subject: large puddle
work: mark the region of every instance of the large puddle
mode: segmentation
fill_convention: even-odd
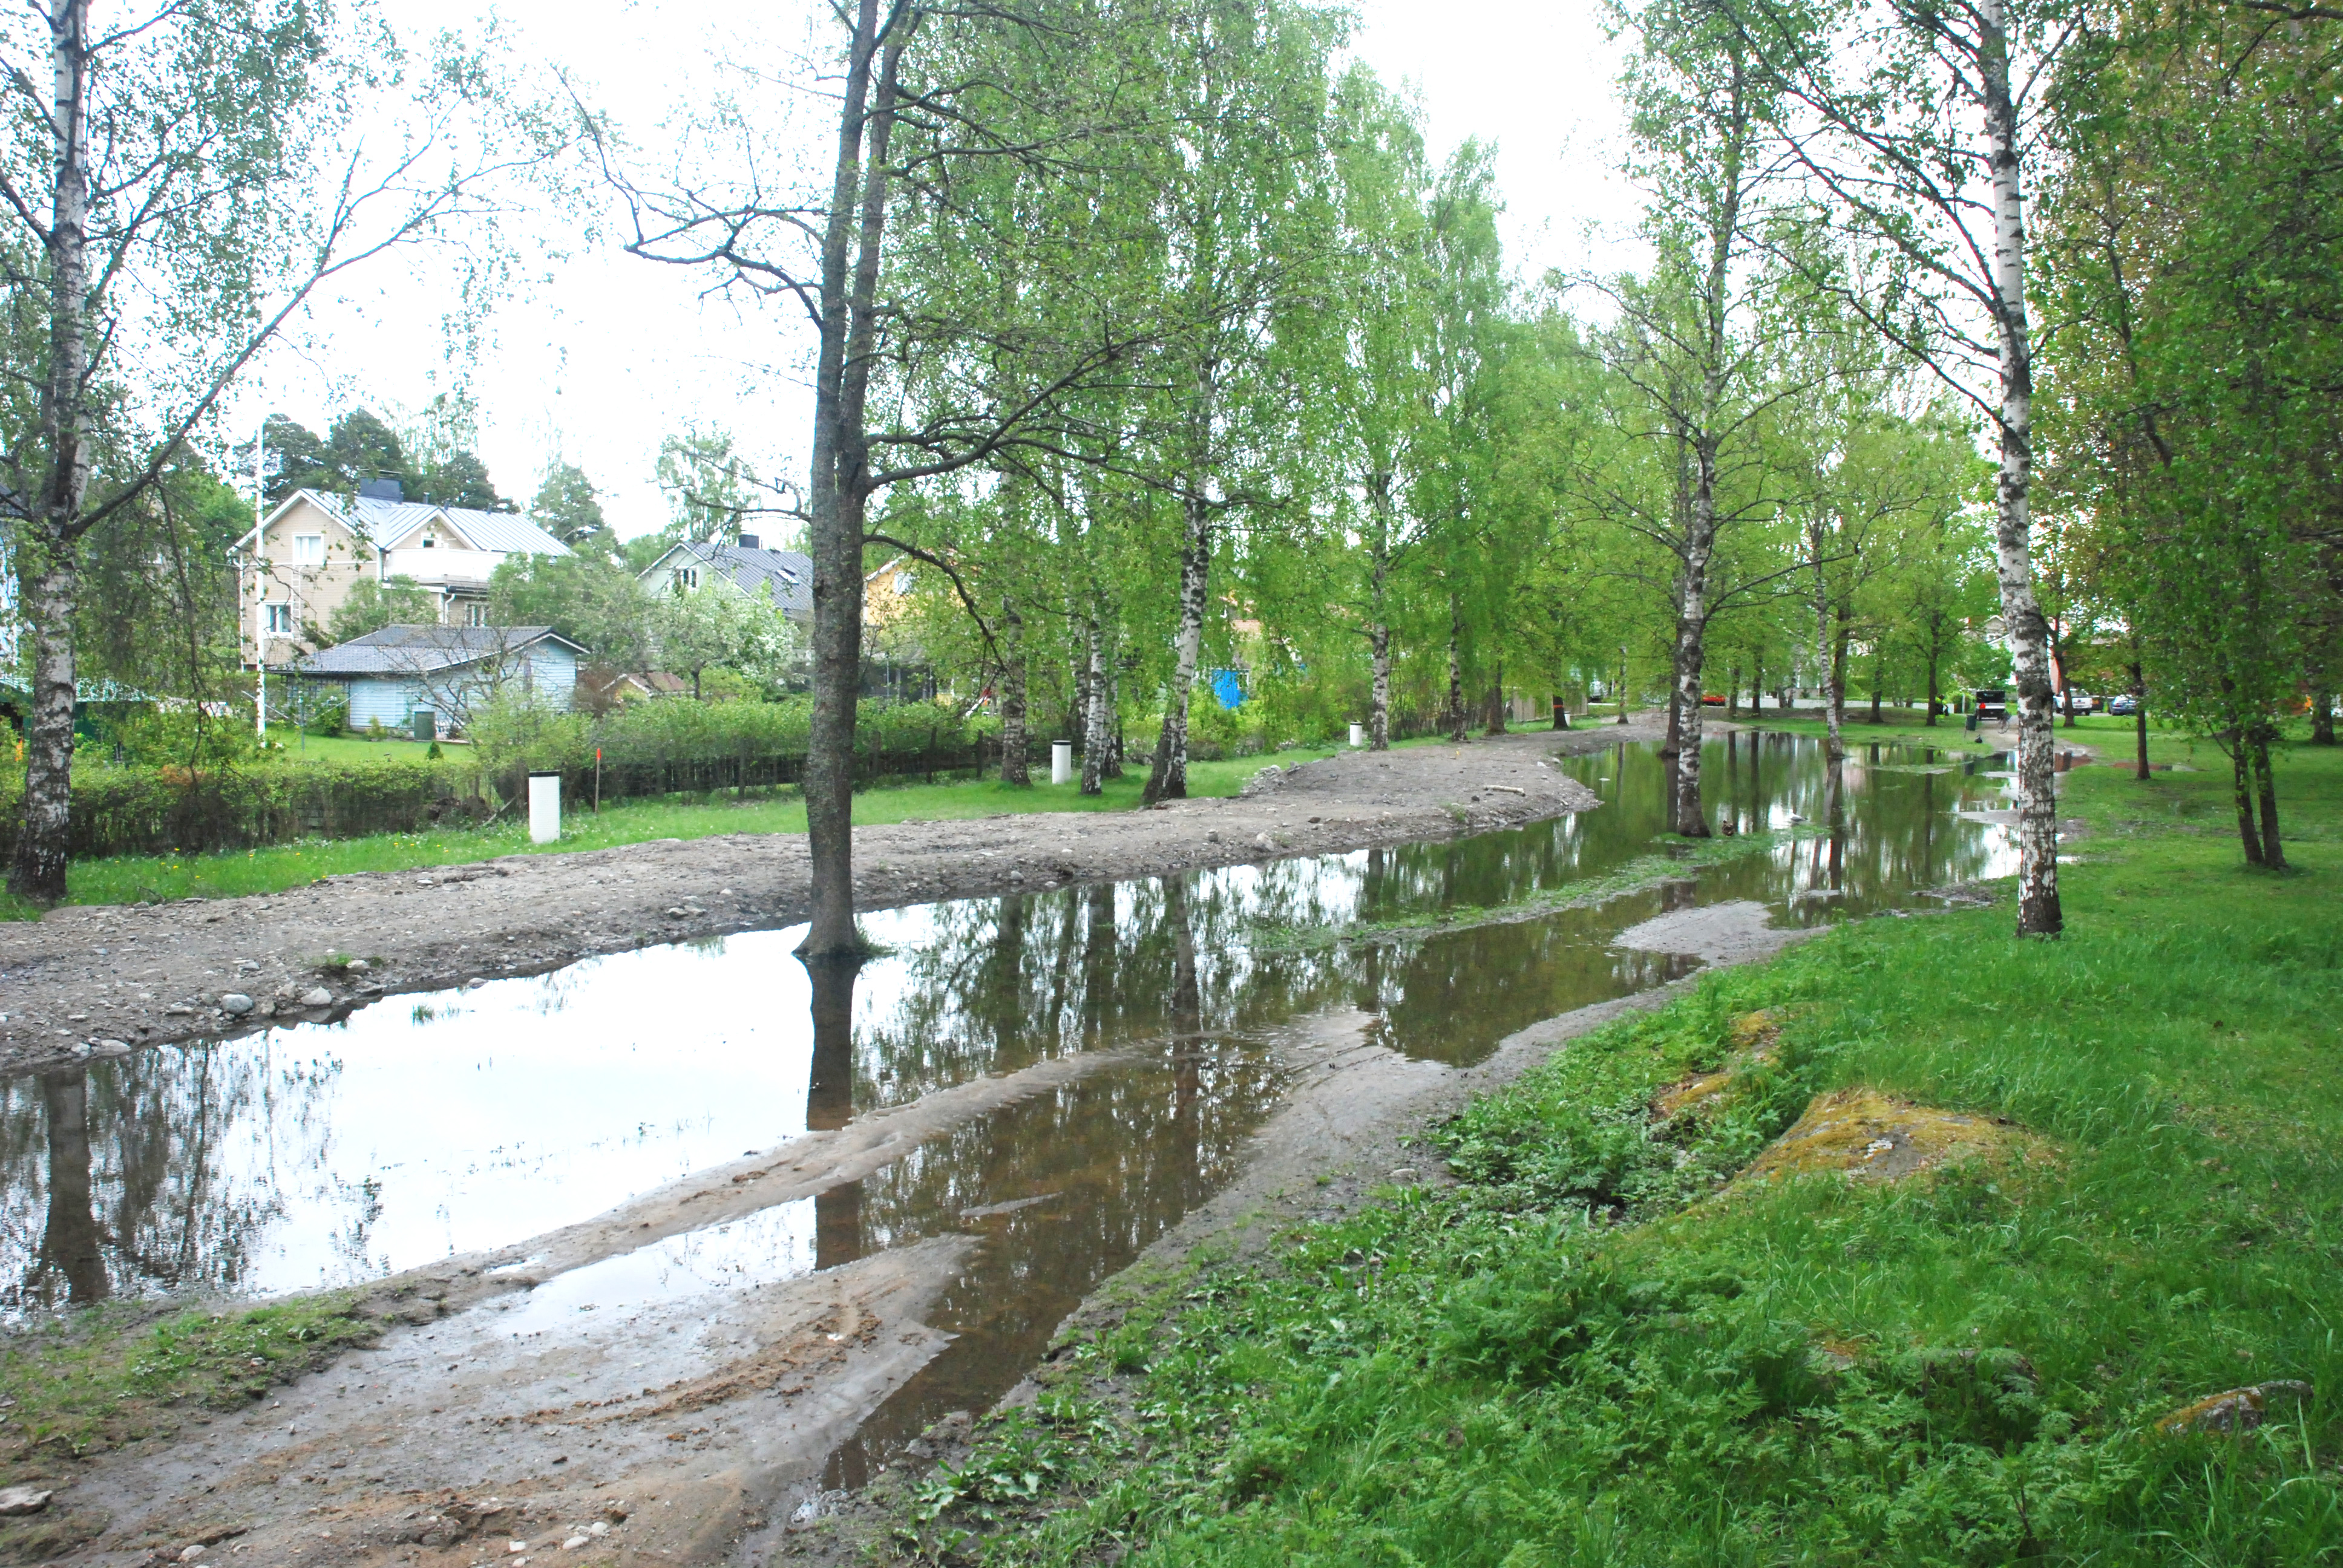
[[[1962,810],[2003,803],[1999,779],[1977,755],[1880,747],[1857,751],[1835,798],[1814,741],[1749,734],[1708,743],[1707,808],[1748,852],[1603,902],[1444,929],[1407,924],[1450,910],[1535,907],[1666,854],[1659,761],[1647,746],[1624,746],[1562,763],[1604,798],[1602,809],[1463,840],[884,911],[864,924],[888,953],[854,971],[812,973],[790,957],[797,930],[755,932],[588,960],[550,974],[374,1003],[342,1020],[179,1046],[0,1084],[0,1301],[19,1314],[73,1300],[183,1291],[256,1296],[365,1281],[459,1253],[507,1249],[698,1171],[966,1082],[1078,1052],[1109,1053],[1099,1069],[1012,1104],[955,1122],[862,1180],[577,1269],[495,1305],[516,1334],[557,1334],[580,1313],[756,1286],[952,1231],[980,1238],[929,1321],[958,1337],[865,1427],[878,1440],[1004,1392],[1071,1306],[1233,1174],[1243,1141],[1281,1100],[1277,1032],[1337,1013],[1367,1016],[1371,1040],[1410,1056],[1466,1065],[1524,1024],[1686,973],[1693,961],[1619,949],[1617,933],[1665,910],[1735,899],[1765,902],[1780,923],[1807,924],[1910,902],[1920,890],[2010,874],[2012,834]],[[833,1483],[859,1482],[857,1450],[835,1462]]]

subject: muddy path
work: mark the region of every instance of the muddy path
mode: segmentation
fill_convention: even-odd
[[[387,993],[437,990],[477,979],[541,972],[588,956],[803,920],[809,866],[802,835],[736,835],[568,854],[522,855],[443,869],[337,876],[279,894],[147,906],[71,906],[36,921],[0,925],[0,1073],[296,1019],[331,1019]],[[1260,774],[1242,797],[1170,801],[1148,812],[1030,814],[857,829],[857,908],[866,910],[1478,834],[1589,807],[1594,799],[1546,761],[1655,737],[1641,723],[1342,755]],[[250,1012],[223,1011],[222,999],[249,999]]]

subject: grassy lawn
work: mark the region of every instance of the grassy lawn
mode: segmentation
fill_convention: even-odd
[[[524,820],[336,840],[313,840],[215,855],[123,857],[77,862],[69,870],[69,903],[96,904],[275,892],[334,874],[392,870],[480,860],[508,854],[591,849],[666,838],[692,839],[731,833],[803,833],[804,804],[794,789],[751,792],[747,799],[641,799],[610,802],[596,816],[570,801],[558,844],[532,846]],[[1135,769],[1088,799],[1072,784],[1010,789],[991,780],[879,786],[856,795],[856,820],[860,825],[974,818],[1030,811],[1109,811],[1136,809],[1145,772]],[[1332,755],[1328,748],[1189,764],[1189,793],[1194,797],[1232,795],[1261,768]],[[420,748],[408,743],[309,739],[312,745],[347,747],[367,756]],[[35,919],[36,909],[0,893],[0,919]]]
[[[1039,1405],[989,1424],[975,1462],[906,1489],[902,1527],[929,1551],[993,1562],[1255,1564],[2002,1564],[2297,1565],[2343,1561],[2343,1345],[2337,1342],[2343,1219],[2343,1079],[2334,1063],[2343,993],[2343,751],[2298,747],[2280,773],[2296,871],[2278,877],[2241,869],[2218,756],[2204,747],[2195,774],[2081,768],[2065,779],[2066,809],[2093,824],[2061,878],[2068,930],[2058,941],[2015,940],[2010,906],[1852,923],[1765,965],[1719,973],[1665,1010],[1590,1037],[1433,1134],[1463,1184],[1401,1192],[1350,1221],[1297,1229],[1265,1265],[1192,1263],[1133,1287],[1130,1313],[1052,1362]],[[1859,1088],[1985,1119],[2004,1148],[1902,1181],[1855,1184],[1837,1172],[1732,1180],[1819,1094]],[[2313,1398],[2242,1435],[2163,1433],[2157,1420],[2208,1394],[2279,1379],[2311,1384]],[[1694,1071],[1737,1069],[1714,1099],[1663,1118],[1654,1097]],[[2184,760],[2187,742],[2158,739],[2157,760]]]

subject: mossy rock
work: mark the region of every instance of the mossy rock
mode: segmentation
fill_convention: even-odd
[[[1798,1121],[1748,1168],[1744,1179],[1769,1179],[1778,1175],[1838,1174],[1858,1181],[1895,1181],[1970,1160],[2035,1161],[2049,1157],[2046,1142],[2006,1121],[1916,1105],[1860,1086],[1816,1096]]]

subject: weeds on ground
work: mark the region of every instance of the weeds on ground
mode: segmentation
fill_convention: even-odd
[[[333,1293],[236,1311],[183,1310],[156,1318],[151,1308],[127,1302],[28,1323],[0,1339],[0,1400],[6,1403],[5,1434],[22,1463],[27,1456],[74,1457],[116,1446],[168,1427],[174,1409],[232,1410],[379,1335],[383,1324],[347,1293]]]

